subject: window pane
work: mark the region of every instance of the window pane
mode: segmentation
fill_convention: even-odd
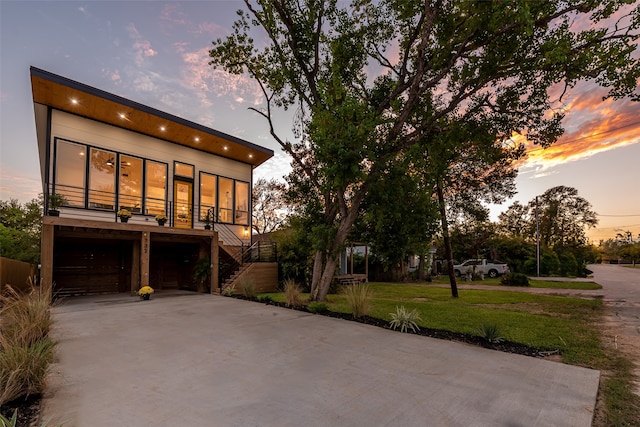
[[[146,161],[146,187],[145,191],[146,197],[145,203],[146,213],[152,215],[165,214],[166,198],[167,165],[151,161]]]
[[[58,140],[57,145],[55,175],[55,192],[64,196],[66,200],[65,205],[71,206],[84,207],[85,201],[85,179],[86,157],[86,147],[82,145],[71,143],[66,141]]]
[[[235,190],[236,205],[235,222],[236,224],[247,225],[249,224],[249,218],[248,214],[249,204],[249,187],[248,183],[242,182],[236,182]]]
[[[215,191],[216,187],[216,176],[202,173],[200,175],[200,220],[204,221],[209,210],[212,209],[212,221],[215,217],[215,203],[216,195]]]
[[[233,181],[229,179],[223,178],[219,178],[219,204],[219,222],[232,223],[233,221]]]
[[[120,159],[119,201],[120,208],[124,208],[131,212],[142,213],[142,160],[134,157],[122,155]]]
[[[194,176],[194,167],[191,165],[175,162],[175,175],[178,175],[184,177],[193,178]]]
[[[101,209],[114,210],[115,200],[115,172],[116,158],[115,153],[95,148],[91,148],[91,155],[89,177],[89,207]]]

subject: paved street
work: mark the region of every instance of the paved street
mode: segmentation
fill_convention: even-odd
[[[633,357],[637,365],[640,364],[640,270],[616,265],[597,264],[588,266],[594,273],[594,280],[603,287],[604,301],[607,308],[607,325],[612,331],[611,336],[605,337],[605,345],[615,346]],[[636,370],[636,374],[640,377],[640,365]],[[635,390],[640,396],[640,384]]]
[[[157,293],[150,302],[126,296],[99,296],[73,299],[55,309],[55,336],[61,342],[43,405],[43,417],[66,427],[136,426],[403,426],[590,426],[599,382],[599,371],[525,356],[503,353],[464,344],[400,333],[358,323],[223,297],[199,294],[181,294],[166,298]]]

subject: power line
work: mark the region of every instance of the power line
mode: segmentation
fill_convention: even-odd
[[[633,227],[640,226],[640,224],[632,224],[630,225],[623,225],[611,227],[595,227],[594,230],[603,230],[614,229],[612,230],[620,229],[628,227]]]

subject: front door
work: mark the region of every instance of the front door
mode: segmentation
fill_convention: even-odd
[[[193,185],[191,182],[176,180],[174,182],[174,227],[179,228],[192,228],[192,207]]]

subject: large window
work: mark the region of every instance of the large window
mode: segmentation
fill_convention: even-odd
[[[249,224],[249,187],[248,183],[244,182],[236,181],[235,184],[235,199],[236,203],[235,222],[236,224],[247,225]]]
[[[114,210],[115,202],[115,180],[116,154],[112,152],[95,148],[91,148],[91,152],[89,173],[89,207],[92,208]]]
[[[146,211],[145,213],[154,215],[165,214],[166,198],[167,168],[166,164],[146,160],[146,186],[145,193],[146,197],[145,201]]]
[[[216,216],[216,176],[200,172],[200,200],[199,217],[201,221],[205,221],[208,212],[211,211],[210,220],[214,220]]]
[[[86,159],[86,148],[85,146],[61,140],[57,140],[56,162],[55,175],[55,192],[64,196],[66,200],[65,205],[80,207],[84,207],[85,203],[85,181]]]
[[[218,192],[219,199],[218,208],[219,206],[219,221],[225,223],[233,223],[233,180],[225,178],[219,177],[219,194]]]
[[[124,155],[120,155],[120,161],[119,184],[119,209],[123,208],[136,213],[142,213],[142,187],[143,183],[142,178],[143,163],[142,159]]]

